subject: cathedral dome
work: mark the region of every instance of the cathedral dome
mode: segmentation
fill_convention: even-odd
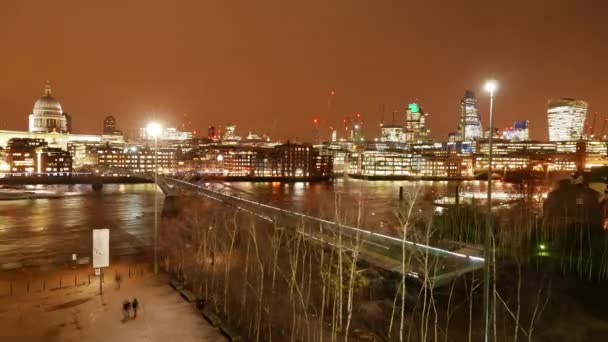
[[[53,97],[50,85],[47,81],[44,93],[36,102],[32,112],[29,116],[29,131],[31,132],[46,133],[53,132],[64,133],[69,131],[67,115],[64,115],[63,110],[58,100]]]
[[[52,116],[62,116],[63,112],[62,108],[58,100],[52,97],[52,91],[49,83],[46,84],[44,95],[39,98],[35,103],[33,110],[33,114],[39,115]]]

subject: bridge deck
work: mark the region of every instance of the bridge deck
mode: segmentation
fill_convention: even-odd
[[[163,191],[179,186],[186,187],[190,190],[194,190],[205,197],[234,206],[239,209],[250,213],[284,227],[292,227],[308,237],[317,241],[336,246],[340,240],[343,248],[352,249],[359,245],[359,257],[380,268],[399,273],[404,273],[409,277],[422,281],[427,281],[429,286],[437,287],[449,284],[455,277],[483,268],[484,258],[438,248],[346,225],[341,224],[312,216],[276,207],[224,193],[196,184],[173,178],[162,178],[161,182]]]

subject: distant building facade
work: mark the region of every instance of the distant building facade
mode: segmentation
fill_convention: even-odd
[[[398,125],[383,125],[381,128],[381,134],[380,141],[385,142],[401,143],[404,142],[404,131],[402,126]]]
[[[460,109],[460,120],[458,130],[458,136],[460,141],[471,141],[479,139],[483,137],[483,131],[480,116],[477,107],[477,102],[474,91],[466,90],[464,96],[461,100]]]
[[[189,131],[180,131],[176,128],[170,127],[163,128],[158,140],[175,141],[182,141],[189,140],[193,138],[193,133]],[[140,138],[146,140],[154,139],[150,136],[149,136],[146,128],[140,128]]]
[[[72,161],[70,153],[59,148],[48,147],[46,142],[42,139],[15,138],[10,140],[7,146],[5,158],[10,168],[11,173],[39,174],[56,175],[64,175],[72,172]]]
[[[117,129],[117,121],[115,117],[110,115],[111,116],[107,116],[104,118],[103,127],[103,134],[106,135],[121,135],[122,133],[121,131]]]
[[[423,111],[417,103],[410,103],[406,111],[406,121],[404,133],[404,138],[406,143],[415,144],[427,140],[430,133],[430,130],[426,127],[426,123],[428,114]]]
[[[515,142],[526,141],[530,140],[529,135],[529,120],[523,120],[521,121],[515,121],[512,127],[505,129],[502,133],[502,138],[508,140]]]
[[[133,146],[127,147],[113,147],[108,144],[104,146],[90,147],[91,151],[97,158],[96,164],[104,166],[129,170],[135,172],[154,172],[156,164],[158,167],[159,172],[168,172],[166,173],[176,172],[178,164],[177,150],[172,148],[159,148],[155,155],[154,149],[146,146],[142,147]]]
[[[587,102],[568,98],[562,98],[560,99],[552,99],[548,101],[548,125],[549,141],[569,141],[582,139],[585,120],[588,106]]]
[[[296,178],[305,177],[330,176],[332,168],[332,160],[330,155],[320,155],[318,150],[309,145],[287,143],[276,147],[279,157],[280,177],[287,177]]]

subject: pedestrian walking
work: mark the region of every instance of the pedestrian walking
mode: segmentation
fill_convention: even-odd
[[[134,320],[137,316],[137,312],[139,304],[137,298],[134,298],[132,302],[133,316]]]
[[[123,303],[123,322],[125,322],[130,319],[131,302],[130,302],[127,300],[126,299]]]

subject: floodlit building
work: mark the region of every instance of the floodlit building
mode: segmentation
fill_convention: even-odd
[[[62,175],[66,175],[72,172],[72,159],[68,151],[63,150],[59,148],[45,147],[40,152],[40,156],[38,170],[39,173],[43,173],[49,175],[59,176]]]
[[[514,153],[538,154],[555,153],[559,152],[556,143],[532,141],[523,141],[515,142],[502,139],[493,140],[493,155],[502,155]],[[476,146],[476,153],[487,155],[489,152],[489,144],[487,140],[479,141]]]
[[[230,125],[226,125],[222,138],[224,140],[238,140],[236,135],[235,134],[236,129],[236,125],[228,124]]]
[[[309,145],[304,145],[287,143],[282,145],[277,146],[281,168],[281,175],[284,177],[308,177],[314,174],[314,163],[315,155],[319,155],[316,149]]]
[[[348,174],[352,176],[373,177],[377,177],[408,176],[412,174],[412,154],[395,151],[382,151],[368,150],[351,154],[349,159]]]
[[[190,140],[193,136],[192,132],[188,131],[180,131],[176,128],[170,127],[164,127],[161,133],[158,137],[158,140],[165,141],[179,141]],[[140,128],[140,138],[146,140],[150,140],[154,137],[149,136],[146,128]]]
[[[421,159],[416,170],[416,175],[422,177],[435,178],[460,178],[473,176],[473,172],[472,163],[473,159],[469,157],[465,157],[451,156],[447,157],[437,156],[430,156],[424,155]]]
[[[461,99],[460,110],[460,120],[458,130],[458,137],[460,141],[470,141],[479,139],[483,137],[483,131],[480,118],[477,107],[477,101],[474,92],[466,89],[464,97]]]
[[[97,160],[96,164],[109,167],[126,169],[135,172],[154,172],[156,164],[160,172],[176,172],[178,164],[177,150],[172,148],[158,148],[156,157],[154,149],[147,146],[141,147],[136,146],[122,147],[111,146],[108,144],[104,146],[92,147],[91,152],[96,154]]]
[[[58,100],[52,96],[52,90],[50,85],[47,81],[44,91],[44,94],[36,101],[32,112],[29,116],[29,132],[45,132],[43,133],[54,132],[64,133],[68,132],[68,120]]]
[[[410,144],[419,143],[425,140],[427,140],[430,133],[430,131],[426,126],[426,122],[428,114],[423,111],[417,103],[410,103],[406,111],[406,123],[404,133],[404,138],[405,142]]]
[[[548,121],[549,141],[567,141],[578,140],[582,138],[584,125],[588,106],[587,102],[568,98],[563,98],[559,99],[552,99],[548,101]]]
[[[502,138],[508,140],[516,142],[521,141],[525,141],[529,140],[529,120],[523,120],[521,121],[515,121],[512,127],[505,129],[502,133]]]
[[[64,112],[61,105],[58,100],[53,97],[50,85],[47,83],[43,96],[37,99],[34,105],[32,112],[29,116],[29,131],[4,130],[0,130],[0,147],[6,147],[11,139],[27,138],[30,139],[42,139],[50,147],[67,150],[69,144],[80,143],[100,143],[108,141],[119,143],[123,143],[123,137],[119,135],[101,135],[75,134],[71,133],[71,116]]]
[[[47,143],[42,139],[14,138],[9,141],[6,151],[6,158],[10,173],[40,174],[55,175],[62,175],[69,174],[72,170],[72,161],[69,152],[62,150],[58,148],[48,147]]]
[[[380,140],[383,142],[389,142],[400,143],[404,142],[404,131],[402,126],[398,125],[383,125],[381,128],[381,135]]]

